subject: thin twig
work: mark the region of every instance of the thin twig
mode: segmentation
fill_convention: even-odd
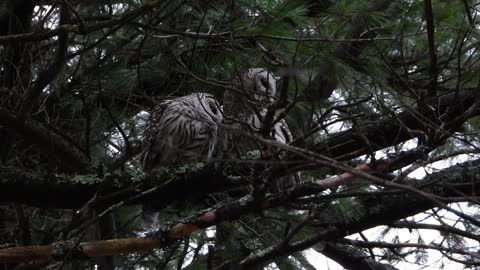
[[[437,57],[436,52],[434,32],[435,32],[434,27],[434,21],[432,8],[432,4],[431,0],[424,0],[425,7],[425,16],[427,27],[427,35],[429,51],[430,79],[430,87],[428,91],[428,97],[435,97],[437,92]]]

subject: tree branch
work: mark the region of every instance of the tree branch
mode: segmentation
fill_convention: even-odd
[[[319,252],[338,263],[346,269],[365,270],[393,270],[398,269],[390,265],[381,263],[380,263],[368,257],[367,255],[360,251],[351,247],[345,245],[341,245],[334,243],[327,242],[316,245],[315,250]]]
[[[368,242],[348,239],[341,241],[345,244],[349,244],[360,247],[379,248],[409,248],[428,249],[432,249],[434,250],[464,255],[468,255],[476,258],[480,258],[480,254],[477,252],[472,252],[462,249],[458,248],[446,247],[439,246],[432,244],[408,243],[399,243],[377,242]]]
[[[390,224],[397,220],[420,213],[434,207],[434,203],[425,197],[412,193],[400,193],[380,199],[374,195],[360,198],[352,211],[358,214],[354,220],[348,220],[333,207],[328,208],[315,216],[315,221],[312,225],[318,228],[319,234],[310,238],[292,243],[286,243],[280,242],[278,246],[274,246],[256,252],[248,257],[238,264],[239,268],[247,269],[251,266],[267,262],[278,256],[282,256],[303,250],[321,241],[338,239],[379,225]],[[237,200],[201,212],[189,218],[182,220],[160,232],[160,240],[145,240],[144,244],[151,248],[160,248],[170,241],[181,238],[201,229],[215,225],[227,220],[235,220],[245,214],[256,213],[262,209],[270,209],[287,203],[292,199],[283,194],[266,197],[265,201],[257,202],[248,195]],[[420,183],[424,185],[430,181],[436,184],[428,187],[428,191],[438,196],[450,196],[459,191],[468,194],[477,194],[480,190],[480,185],[474,184],[480,180],[480,160],[456,165],[428,176]],[[132,239],[117,239],[108,241],[99,241],[95,243],[81,243],[80,246],[86,246],[88,251],[81,253],[86,256],[106,256],[122,254],[133,252],[145,251],[146,246],[136,245],[130,245]],[[21,261],[29,260],[33,258],[50,260],[56,257],[51,255],[52,246],[39,246],[37,247],[17,247],[0,250],[0,262]],[[418,180],[413,180],[406,184],[419,185]],[[295,189],[305,189],[306,185],[298,185]],[[292,192],[289,194],[306,194],[303,192]],[[451,185],[455,183],[455,190]]]
[[[425,121],[416,113],[418,108],[406,108],[405,110],[397,114],[394,119],[388,118],[378,121],[360,130],[370,144],[371,149],[366,148],[364,142],[355,131],[351,129],[337,133],[331,136],[326,140],[317,144],[313,147],[313,151],[320,153],[339,160],[348,160],[368,153],[369,150],[374,151],[398,144],[419,136],[419,134],[410,131],[422,130],[426,130]],[[468,114],[468,118],[479,115],[480,111],[474,104],[478,104],[477,93],[477,89],[462,91],[458,94],[454,93],[439,97],[438,101],[433,100],[428,103],[437,108],[439,115],[448,114],[454,116],[463,115],[465,108],[475,108]],[[456,120],[455,125],[449,125],[445,128],[459,128],[463,122],[457,121]],[[447,130],[447,132],[454,132],[454,130]],[[462,118],[463,121],[468,119]]]
[[[0,124],[6,127],[10,128],[18,134],[22,135],[26,141],[36,145],[43,151],[52,155],[57,163],[65,166],[70,169],[75,169],[76,171],[83,172],[92,171],[91,163],[85,154],[76,147],[51,130],[32,120],[19,121],[18,118],[11,114],[3,108],[0,108]]]
[[[67,24],[60,26],[55,29],[41,32],[34,32],[23,34],[0,36],[0,44],[12,43],[13,42],[39,41],[48,39],[62,34],[63,33],[73,33],[78,34],[85,35],[89,33],[97,31],[101,29],[114,26],[120,24],[122,24],[139,16],[164,2],[160,0],[153,1],[146,2],[136,9],[123,13],[123,15],[109,20],[93,24],[79,24],[77,25]]]
[[[33,86],[27,94],[21,105],[17,118],[18,118],[18,121],[23,121],[34,107],[42,93],[45,87],[53,81],[63,69],[64,65],[65,65],[66,55],[68,48],[68,32],[60,32],[58,36],[58,46],[56,51],[56,55],[54,59],[52,64],[45,70],[39,73],[38,78],[33,84]],[[68,8],[64,2],[62,2],[60,13],[60,26],[64,24],[68,18]]]

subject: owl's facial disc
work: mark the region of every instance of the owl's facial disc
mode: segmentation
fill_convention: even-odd
[[[219,104],[212,98],[207,98],[207,103],[209,111],[210,109],[211,116],[215,121],[220,122],[222,119],[223,118],[221,110]]]
[[[262,106],[267,106],[273,102],[273,98],[275,95],[276,89],[275,82],[276,82],[273,76],[272,75],[265,72],[261,72],[263,73],[258,74],[255,84],[255,93],[254,97],[256,102],[258,102],[262,104]]]
[[[260,80],[261,84],[264,88],[268,90],[270,85],[269,86],[268,78],[264,77],[261,77]]]

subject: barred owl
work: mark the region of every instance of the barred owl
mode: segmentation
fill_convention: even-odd
[[[250,68],[234,79],[234,89],[227,90],[224,94],[224,107],[226,116],[229,116],[243,120],[249,119],[253,121],[257,121],[251,118],[252,115],[258,115],[266,112],[266,108],[271,104],[276,93],[276,80],[277,80],[271,72],[262,68]],[[259,123],[252,123],[250,123],[256,127]]]
[[[276,85],[277,79],[271,71],[261,68],[250,68],[234,79],[234,83],[232,89],[227,89],[224,93],[223,106],[225,131],[223,135],[223,154],[228,157],[234,155],[241,156],[252,150],[264,150],[266,145],[256,142],[253,138],[245,136],[245,132],[258,133],[262,127],[263,120],[267,113],[269,106],[273,104],[276,93]],[[252,233],[256,228],[251,231],[238,230],[232,229],[220,223],[216,229],[216,249],[214,257],[222,258],[232,256],[227,250],[232,249],[238,249],[251,247],[250,237],[255,237]],[[270,137],[280,143],[289,143],[293,140],[291,134],[286,122],[282,119],[275,124],[271,131]],[[291,174],[271,180],[273,181],[267,185],[267,191],[274,192],[280,192],[294,185],[298,174],[293,175]],[[276,237],[278,226],[272,226],[271,222],[264,225],[265,218],[253,221],[248,217],[243,217],[242,220],[253,223],[253,227],[257,227],[261,225]],[[236,196],[235,192],[227,195]]]
[[[235,129],[226,132],[229,133],[226,141],[235,142],[236,151],[242,153],[259,148],[250,138],[247,138],[241,134],[245,127],[251,132],[258,132],[261,128],[263,119],[267,112],[268,106],[273,103],[276,92],[276,81],[278,80],[271,71],[261,68],[250,68],[235,79],[234,88],[224,92],[224,112],[227,124]],[[272,131],[271,138],[282,143],[288,143],[292,141],[291,134],[285,121],[283,119],[277,122]]]
[[[161,166],[184,163],[209,159],[212,155],[216,143],[218,126],[222,119],[222,113],[219,105],[212,95],[204,93],[194,93],[189,95],[165,101],[157,105],[153,110],[147,123],[144,133],[144,140],[142,156],[142,164],[144,171],[148,172]]]
[[[273,103],[276,92],[276,81],[278,80],[271,71],[260,68],[251,68],[236,78],[233,89],[226,90],[224,94],[224,103],[223,107],[225,117],[224,124],[230,127],[225,131],[223,150],[224,154],[229,155],[235,154],[240,156],[252,150],[264,150],[264,145],[257,143],[253,140],[244,134],[246,129],[253,133],[257,132],[261,129],[263,119],[268,111],[268,107]],[[270,138],[281,143],[290,143],[293,139],[285,119],[280,119],[271,130]],[[296,183],[300,175],[294,174],[275,180],[272,190],[278,192],[292,186]]]
[[[217,139],[218,124],[222,121],[222,113],[219,105],[212,95],[204,93],[194,93],[189,95],[165,101],[157,105],[153,110],[147,123],[144,133],[143,151],[141,157],[142,165],[144,172],[149,172],[165,165],[176,165],[196,161],[201,161],[208,160],[212,156]],[[158,211],[164,207],[152,201],[143,205],[142,210],[143,225],[146,230],[156,230],[159,226]]]

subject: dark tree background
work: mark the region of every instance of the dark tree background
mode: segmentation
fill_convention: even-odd
[[[474,269],[480,265],[478,203],[480,169],[479,150],[479,26],[477,16],[480,2],[475,0],[391,1],[378,0],[346,1],[309,0],[243,1],[152,1],[2,0],[0,6],[0,269],[273,269],[315,269],[306,252],[319,252],[348,269],[402,269],[407,261],[412,269],[452,267]],[[251,67],[266,67],[280,76],[277,97],[263,121],[264,130],[280,119],[286,118],[295,140],[286,146],[271,142],[266,132],[244,134],[263,145],[261,151],[250,153],[241,159],[216,158],[209,164],[198,163],[169,168],[149,176],[140,171],[138,159],[143,126],[153,105],[165,99],[195,92],[212,92],[219,100],[239,72]],[[139,204],[147,202],[163,207],[159,231],[145,232],[139,219]],[[295,186],[278,189],[270,188],[277,179],[300,172],[301,180]],[[375,237],[362,232],[372,227],[382,231]],[[434,233],[434,240],[423,240]]]

